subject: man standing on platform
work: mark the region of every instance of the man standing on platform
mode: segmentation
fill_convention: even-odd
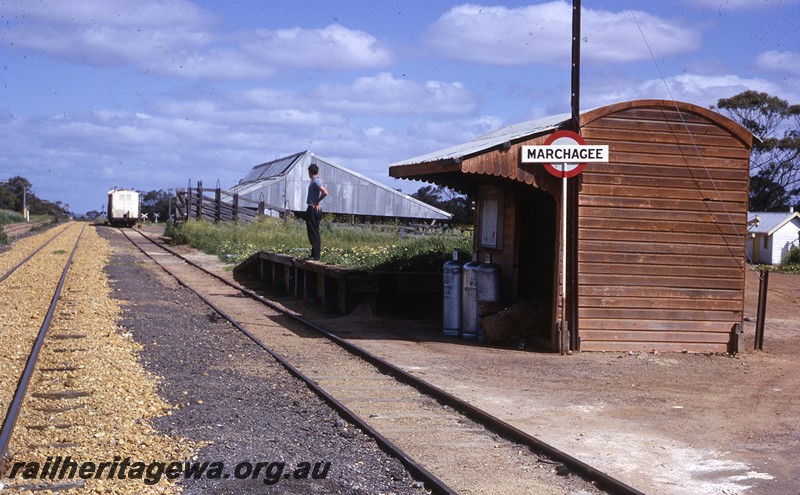
[[[308,173],[311,180],[308,188],[307,201],[307,208],[305,216],[308,238],[311,245],[311,256],[306,260],[319,260],[321,248],[320,225],[322,214],[320,203],[324,198],[328,196],[328,192],[322,180],[318,175],[319,169],[317,164],[313,163],[308,168]]]

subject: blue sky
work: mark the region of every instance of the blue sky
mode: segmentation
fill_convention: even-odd
[[[424,183],[388,179],[388,164],[456,144],[512,123],[569,112],[571,1],[471,3],[442,1],[220,0],[0,0],[0,179],[21,175],[31,181],[37,197],[65,203],[78,213],[101,208],[112,186],[146,190],[186,187],[189,180],[231,187],[257,164],[307,149],[391,186],[412,193]],[[800,0],[677,0],[650,2],[627,0],[583,0],[581,109],[637,98],[671,98],[705,106],[748,89],[763,91],[800,104]]]

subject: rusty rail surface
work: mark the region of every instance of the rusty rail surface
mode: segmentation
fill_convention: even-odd
[[[497,418],[477,407],[409,373],[360,347],[337,336],[285,307],[266,298],[250,290],[233,283],[152,239],[140,231],[135,230],[143,237],[153,244],[247,296],[287,316],[324,336],[352,354],[358,356],[384,372],[449,406],[481,424],[486,428],[512,441],[526,446],[559,462],[573,472],[596,484],[600,488],[612,493],[622,495],[645,495],[641,491],[515,427]],[[268,349],[245,329],[201,295],[171,274],[180,283],[196,294],[219,314],[243,332],[257,344],[264,348],[288,369],[302,379],[327,402],[350,418],[378,441],[380,445],[390,448],[394,445],[338,402],[317,386],[310,378],[304,377],[288,363]],[[426,473],[432,477],[429,487],[436,493],[452,493],[451,489],[445,485],[417,463],[403,455],[399,458],[413,474],[420,476]],[[142,252],[155,262],[156,260],[131,240]],[[443,484],[442,488],[436,488],[436,481]]]
[[[10,458],[9,453],[9,443],[23,404],[31,378],[35,370],[38,357],[46,337],[62,290],[86,225],[83,225],[69,257],[66,263],[47,312],[34,343],[22,374],[18,382],[16,390],[0,430],[0,476],[6,471],[6,465]],[[12,270],[12,272],[31,258],[36,253],[64,231],[62,231],[45,243],[19,265]]]

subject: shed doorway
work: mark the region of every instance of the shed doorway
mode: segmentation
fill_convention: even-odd
[[[537,188],[520,188],[517,192],[517,243],[516,297],[517,301],[529,307],[536,322],[533,340],[536,344],[552,348],[552,334],[554,326],[552,316],[557,275],[555,268],[557,246],[557,209],[555,199],[549,194]]]

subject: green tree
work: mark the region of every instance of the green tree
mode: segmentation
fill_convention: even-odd
[[[411,197],[423,202],[432,206],[438,207],[440,200],[440,187],[434,185],[422,186],[417,192],[411,194]]]
[[[451,189],[438,186],[430,185],[421,187],[417,192],[411,194],[411,197],[452,214],[452,223],[458,225],[468,225],[473,223],[474,211],[472,201],[466,196],[457,193]]]
[[[718,100],[717,107],[752,132],[756,137],[751,154],[751,164],[750,168],[751,180],[749,208],[752,211],[766,211],[781,210],[796,201],[800,195],[800,105],[791,105],[786,101],[763,92],[746,91],[732,97]]]
[[[21,213],[23,210],[23,205],[26,205],[32,215],[50,215],[58,218],[62,218],[70,215],[68,204],[63,204],[59,201],[54,203],[37,197],[32,191],[32,184],[26,178],[19,176],[9,178],[0,190],[0,208],[13,210]]]
[[[0,209],[9,210],[15,211],[16,202],[17,200],[16,196],[11,188],[7,183],[2,183],[4,184],[0,184]]]
[[[32,185],[28,180],[20,176],[15,176],[7,180],[6,186],[13,196],[13,201],[9,199],[9,204],[5,208],[20,212],[22,212],[23,206],[23,202],[33,196],[30,192]]]
[[[165,222],[169,217],[169,211],[170,199],[172,195],[170,191],[158,190],[152,190],[146,193],[141,192],[141,212],[147,214],[149,220],[153,221],[156,219],[155,214],[158,213],[158,222]]]

